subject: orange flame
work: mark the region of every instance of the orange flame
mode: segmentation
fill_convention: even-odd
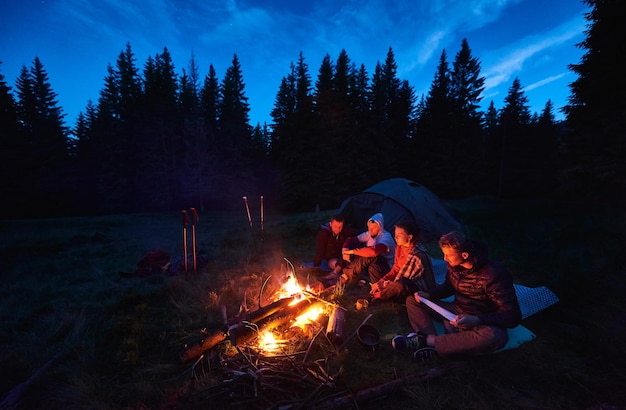
[[[303,289],[298,282],[295,274],[290,274],[280,290],[276,294],[276,300],[293,296],[293,300],[290,304],[290,306],[304,301],[307,297]],[[259,349],[265,352],[270,353],[280,350],[288,341],[282,340],[275,335],[271,330],[265,330],[259,333],[258,340]],[[307,325],[313,323],[324,311],[323,306],[318,303],[312,305],[296,318],[291,327],[298,327],[302,329]],[[310,291],[308,285],[305,290]]]
[[[277,339],[271,331],[266,330],[259,334],[258,343],[259,349],[265,352],[275,352],[279,350],[286,342],[282,340]]]
[[[323,312],[323,307],[319,304],[314,304],[302,314],[296,318],[295,322],[292,325],[292,327],[299,327],[303,329],[305,325],[310,324],[317,320],[317,319]]]
[[[277,292],[277,300],[282,299],[288,297],[294,297],[294,301],[289,305],[293,305],[300,302],[301,300],[305,298],[304,290],[305,290],[310,291],[309,286],[304,289],[301,286],[298,282],[296,277],[291,273],[283,285],[280,291]]]

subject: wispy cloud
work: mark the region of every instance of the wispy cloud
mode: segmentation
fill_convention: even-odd
[[[530,91],[534,89],[539,88],[543,86],[558,80],[571,73],[567,72],[564,72],[559,74],[558,74],[541,80],[527,86],[525,88],[526,91]]]
[[[450,1],[438,1],[426,2],[428,8],[421,10],[416,10],[416,14],[411,16],[415,22],[415,26],[419,28],[412,40],[413,45],[406,48],[402,54],[404,72],[419,72],[423,66],[438,58],[443,49],[449,48],[460,32],[468,32],[479,29],[489,23],[498,19],[506,8],[513,4],[518,3],[522,0],[475,0],[462,2]]]
[[[485,91],[495,87],[505,82],[509,82],[512,78],[521,71],[526,63],[533,58],[540,57],[551,49],[564,45],[571,46],[570,41],[577,36],[581,35],[584,29],[583,21],[578,17],[565,23],[548,33],[540,36],[533,35],[525,38],[520,41],[509,50],[500,50],[495,52],[495,54],[504,55],[499,61],[485,69]]]

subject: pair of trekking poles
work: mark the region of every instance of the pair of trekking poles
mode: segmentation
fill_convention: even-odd
[[[190,208],[191,220],[191,234],[192,244],[193,266],[193,272],[196,273],[197,271],[196,232],[196,224],[199,220],[198,214],[195,208]],[[182,210],[183,241],[184,263],[184,271],[188,273],[188,246],[187,244],[189,219],[187,210]]]

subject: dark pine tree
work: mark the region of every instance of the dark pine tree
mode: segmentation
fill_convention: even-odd
[[[132,212],[150,205],[145,200],[145,191],[137,182],[143,178],[139,175],[145,161],[150,161],[142,150],[148,144],[147,140],[152,137],[141,125],[140,118],[142,98],[142,80],[139,76],[131,46],[127,44],[125,48],[118,56],[115,69],[109,65],[104,88],[101,92],[98,106],[97,135],[97,144],[102,156],[100,177],[101,203],[105,212]]]
[[[21,165],[22,172],[18,178],[23,178],[23,199],[30,200],[22,206],[22,211],[28,215],[39,216],[65,215],[69,213],[69,202],[71,183],[69,179],[68,130],[64,123],[62,109],[58,106],[57,95],[52,89],[46,72],[40,60],[36,56],[29,72],[24,66],[16,83],[18,93],[17,114],[21,127],[20,144],[24,144],[26,150],[23,154]],[[48,205],[44,208],[35,205],[45,200]]]
[[[200,114],[206,133],[207,149],[204,153],[206,156],[206,162],[204,165],[204,184],[203,192],[205,196],[205,200],[212,200],[219,195],[219,181],[225,177],[221,174],[225,171],[221,168],[222,152],[222,148],[218,141],[219,133],[219,128],[218,124],[219,114],[222,99],[220,86],[214,66],[210,63],[208,72],[204,79],[200,94]]]
[[[76,194],[80,193],[81,199],[76,198],[75,202],[80,204],[80,214],[92,215],[97,214],[99,208],[98,203],[98,176],[97,172],[98,168],[97,164],[101,157],[96,150],[94,142],[94,125],[97,119],[97,115],[96,108],[91,100],[89,100],[84,113],[80,111],[75,126],[72,131],[75,141],[74,153],[75,159],[74,161],[76,173],[78,177],[76,181]]]
[[[141,115],[138,120],[145,136],[140,142],[142,154],[149,160],[142,162],[138,174],[145,201],[142,209],[167,210],[180,208],[180,180],[183,172],[182,121],[182,115],[178,103],[178,77],[175,71],[175,67],[168,49],[164,48],[162,53],[157,53],[154,57],[148,56],[143,69],[143,96],[141,106]]]
[[[411,127],[415,110],[415,100],[414,91],[407,81],[401,81],[397,75],[397,65],[392,48],[389,47],[382,69],[382,80],[384,84],[385,96],[385,105],[382,126],[382,131],[379,136],[377,145],[384,153],[384,170],[381,179],[397,176],[406,176],[401,174],[410,162],[411,158],[406,155],[410,136],[412,132]]]
[[[303,169],[307,169],[314,173],[315,178],[311,178],[307,185],[312,195],[307,201],[319,204],[322,209],[329,209],[334,202],[333,193],[336,182],[335,177],[340,174],[334,165],[340,162],[336,155],[335,147],[341,144],[343,124],[346,112],[347,74],[344,70],[340,75],[339,81],[344,88],[344,93],[340,94],[336,87],[335,80],[335,67],[330,57],[327,53],[323,59],[319,70],[313,93],[314,105],[314,114],[317,118],[315,129],[316,138],[308,138],[300,141],[307,146],[301,146],[303,154],[298,165]],[[330,166],[318,166],[321,163]]]
[[[291,63],[290,68],[290,72],[287,76],[282,78],[275,99],[273,108],[270,114],[273,121],[271,125],[272,131],[271,136],[270,155],[270,159],[274,162],[281,168],[285,168],[290,158],[289,154],[294,147],[293,131],[294,123],[294,116],[296,108],[296,76],[295,65]]]
[[[563,191],[573,197],[584,191],[587,198],[592,195],[598,198],[622,198],[626,187],[626,95],[626,79],[623,73],[623,57],[626,53],[626,26],[624,22],[626,18],[626,2],[618,0],[583,0],[592,10],[585,16],[588,23],[585,40],[578,45],[585,51],[580,63],[568,66],[579,77],[570,84],[571,92],[568,104],[564,110],[570,130],[562,140],[562,152],[564,163],[560,184]]]
[[[257,180],[248,154],[252,138],[252,129],[249,123],[249,109],[248,99],[245,93],[245,84],[243,79],[241,66],[238,57],[234,54],[231,66],[227,69],[221,85],[222,97],[219,109],[219,144],[223,152],[223,156],[221,165],[224,172],[224,177],[219,188],[220,192],[224,193],[231,199],[238,197],[242,191],[249,192],[257,187]]]
[[[21,159],[25,152],[25,147],[19,133],[19,124],[16,109],[16,101],[11,91],[11,87],[6,83],[4,75],[0,71],[0,191],[5,193],[4,198],[0,207],[3,218],[11,218],[24,205],[17,193],[24,189],[19,182],[19,176]]]
[[[513,198],[526,197],[531,193],[532,188],[528,179],[528,171],[526,163],[535,153],[536,147],[529,144],[529,128],[531,117],[528,105],[528,99],[525,95],[519,79],[515,78],[505,98],[505,104],[499,114],[499,137],[501,141],[499,180],[499,196]]]
[[[292,66],[291,74],[282,80],[272,113],[274,124],[272,156],[280,171],[280,202],[286,209],[293,210],[313,209],[316,203],[317,192],[312,192],[308,187],[311,178],[315,178],[316,169],[319,164],[319,157],[314,169],[308,158],[315,153],[317,121],[314,109],[311,81],[308,66],[301,52],[297,64]]]
[[[459,185],[457,195],[467,195],[471,193],[484,192],[487,185],[487,174],[482,157],[482,114],[479,110],[479,104],[482,99],[481,95],[484,89],[485,78],[480,74],[480,63],[478,58],[472,56],[470,47],[466,39],[462,39],[461,50],[455,56],[450,75],[450,97],[452,101],[451,123],[452,129],[451,141],[449,148],[449,153],[460,168],[465,170]]]
[[[444,49],[441,54],[434,78],[427,96],[420,116],[417,122],[417,127],[413,141],[414,171],[415,178],[441,196],[448,196],[456,194],[456,187],[450,187],[447,171],[452,167],[456,168],[455,159],[449,155],[450,136],[452,135],[451,118],[453,107],[450,91],[450,71],[446,52]]]
[[[558,153],[558,134],[559,130],[555,121],[554,106],[551,100],[548,100],[536,121],[531,124],[531,131],[528,136],[528,144],[535,147],[534,153],[528,157],[528,161],[526,165],[528,172],[530,196],[537,198],[549,198],[554,196],[554,193],[557,188],[558,174],[557,176],[559,162]]]
[[[195,207],[201,210],[205,208],[204,199],[211,187],[208,175],[210,158],[209,153],[210,147],[205,119],[202,113],[200,79],[198,65],[193,54],[188,66],[189,74],[184,70],[181,78],[180,97],[183,125],[184,155],[184,173],[185,177],[181,182],[183,197],[191,207]]]
[[[483,168],[487,175],[483,185],[484,193],[493,194],[497,194],[499,189],[499,175],[501,163],[502,141],[499,134],[499,115],[492,99],[485,113],[483,128],[484,126],[481,157],[484,164]]]

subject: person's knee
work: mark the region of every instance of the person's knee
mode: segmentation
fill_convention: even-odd
[[[489,351],[496,351],[500,349],[505,346],[508,341],[508,333],[506,329],[498,327],[492,326],[485,326],[479,331],[485,343],[486,349]]]
[[[415,300],[415,296],[412,294],[407,296],[405,302],[407,309],[412,308],[419,308],[420,306],[419,307],[420,304]]]

